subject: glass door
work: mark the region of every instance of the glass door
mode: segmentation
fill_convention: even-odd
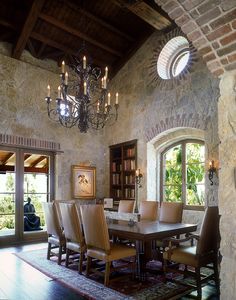
[[[15,184],[16,172],[15,174],[16,166],[16,153],[13,151],[7,151],[0,150],[0,237],[9,236],[15,236],[16,232],[16,222],[15,213],[16,201]]]

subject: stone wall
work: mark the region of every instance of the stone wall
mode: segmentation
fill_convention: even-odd
[[[221,299],[228,300],[235,299],[236,289],[236,207],[236,174],[235,170],[236,166],[236,91],[236,70],[224,74],[220,83],[220,93],[221,95],[218,106],[219,116],[219,137],[221,141],[219,152],[220,158],[219,183],[220,181],[219,190],[219,206],[221,217],[220,223],[221,243],[220,249],[223,257],[221,265],[221,270],[220,274],[221,280]]]
[[[23,57],[25,62],[16,60],[9,57],[10,49],[9,45],[1,44],[0,51],[0,79],[1,83],[0,88],[0,133],[15,135],[50,141],[59,142],[63,153],[57,155],[56,162],[56,193],[55,197],[58,199],[71,199],[71,165],[76,165],[81,163],[94,165],[97,169],[97,196],[101,198],[104,194],[103,188],[105,179],[104,176],[104,157],[103,132],[98,132],[90,131],[85,134],[81,134],[77,128],[67,129],[48,119],[46,108],[46,104],[44,99],[47,85],[51,84],[51,90],[56,92],[59,82],[59,73],[54,72],[59,68],[52,62],[48,62],[49,71],[45,69],[46,63],[35,59],[24,53]],[[51,96],[55,98],[56,94]]]
[[[138,138],[138,166],[144,174],[142,187],[138,191],[139,201],[147,199],[147,144],[154,139],[160,134],[174,128],[195,128],[203,131],[206,144],[206,158],[218,160],[218,143],[217,102],[219,95],[219,80],[214,78],[210,73],[200,58],[194,66],[191,74],[183,84],[169,90],[164,89],[160,90],[159,86],[154,84],[150,84],[149,69],[150,62],[157,45],[160,43],[161,38],[156,32],[136,53],[116,76],[112,82],[112,89],[119,92],[120,105],[118,122],[110,128],[105,128],[105,133],[107,145],[110,145]],[[209,181],[206,179],[207,191],[207,196],[214,194],[215,196],[211,201],[211,205],[216,205],[218,201],[217,196],[217,184],[210,188]],[[109,150],[107,146],[106,153],[106,174],[109,170]],[[108,195],[109,190],[107,181],[106,191],[106,195]],[[155,164],[152,168],[156,168]]]

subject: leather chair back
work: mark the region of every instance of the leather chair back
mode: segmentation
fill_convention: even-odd
[[[104,211],[103,205],[81,205],[80,207],[82,219],[83,228],[84,232],[85,240],[88,249],[91,248],[95,248],[103,250],[107,253],[109,253],[110,249],[110,243],[109,238],[108,229],[105,216]]]
[[[154,221],[156,221],[158,218],[158,202],[156,201],[142,201],[140,204],[139,212],[141,217],[141,220]]]
[[[182,221],[183,207],[183,203],[175,202],[163,202],[161,203],[159,220],[160,222],[173,223],[181,223]]]
[[[133,200],[120,200],[119,203],[118,212],[121,213],[133,213],[134,211],[135,201]]]
[[[45,202],[44,204],[43,202],[43,207],[45,215],[45,218],[47,230],[48,235],[59,237],[59,238],[63,236],[62,230],[60,224],[56,207],[55,203],[53,203]]]
[[[201,227],[199,236],[200,236],[199,240],[197,244],[197,248],[196,252],[197,254],[201,254],[216,250],[217,250],[219,242],[220,235],[219,232],[219,212],[218,207],[214,206],[216,207],[207,207],[205,211],[204,216]]]
[[[78,209],[74,203],[60,203],[59,205],[60,207],[61,215],[64,228],[64,233],[67,240],[70,240],[82,244],[84,243],[84,239],[82,231],[81,221]]]

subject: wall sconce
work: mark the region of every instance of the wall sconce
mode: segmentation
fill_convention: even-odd
[[[214,160],[212,160],[209,162],[208,177],[210,181],[210,185],[213,185],[213,181],[214,173],[216,177],[217,173],[217,170],[214,164],[215,163]]]
[[[141,179],[143,178],[143,174],[140,172],[140,169],[137,169],[135,173],[135,181],[138,186],[138,187],[142,187],[141,184]]]

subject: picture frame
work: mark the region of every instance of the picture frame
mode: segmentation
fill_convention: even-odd
[[[96,168],[97,167],[72,165],[72,196],[73,198],[84,199],[93,199],[95,198],[96,190]]]

